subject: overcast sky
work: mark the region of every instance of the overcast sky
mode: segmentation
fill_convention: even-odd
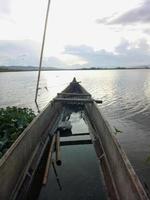
[[[150,63],[150,0],[132,0],[130,1],[124,0],[57,0],[52,0],[51,4],[46,41],[44,55],[43,65],[54,67],[103,67],[126,66],[145,65]],[[0,0],[0,65],[28,65],[37,66],[39,62],[39,57],[43,31],[47,0]]]

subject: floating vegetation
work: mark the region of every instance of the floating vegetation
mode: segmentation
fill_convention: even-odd
[[[0,108],[0,158],[2,157],[4,153],[5,153],[18,137],[22,132],[28,125],[33,119],[35,116],[35,115],[32,109],[26,108],[8,107],[6,108]]]

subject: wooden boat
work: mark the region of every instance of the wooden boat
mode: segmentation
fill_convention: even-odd
[[[47,173],[51,160],[51,156],[55,148],[53,148],[55,141],[58,148],[57,157],[58,164],[61,164],[59,154],[59,144],[61,145],[58,133],[58,128],[61,121],[66,119],[65,112],[68,107],[78,109],[82,109],[85,115],[85,119],[88,125],[93,145],[94,145],[97,156],[107,190],[108,199],[117,200],[147,200],[149,199],[148,195],[137,176],[124,152],[117,141],[110,126],[109,125],[102,115],[96,103],[101,103],[101,101],[95,101],[89,93],[74,79],[67,88],[56,96],[48,105],[32,122],[23,132],[16,141],[6,153],[0,161],[0,200],[17,199],[34,199],[35,197],[30,197],[30,194],[34,195],[34,184],[39,184],[43,179],[46,184]],[[91,141],[86,141],[86,143],[91,143]]]

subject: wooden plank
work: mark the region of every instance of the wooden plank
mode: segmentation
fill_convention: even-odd
[[[26,177],[24,173],[26,172],[28,165],[28,164],[33,153],[40,141],[43,136],[47,136],[49,132],[55,128],[62,112],[62,108],[61,105],[53,105],[49,104],[31,123],[22,133],[13,144],[6,153],[0,160],[0,199],[6,199],[4,200],[12,199],[17,193],[19,189],[20,191],[20,186],[21,182],[24,186],[24,180],[22,183],[22,181]],[[36,163],[40,162],[39,159]]]
[[[101,100],[93,100],[98,104],[102,104],[104,102]]]
[[[52,162],[52,155],[54,143],[55,143],[56,136],[55,133],[52,139],[52,142],[51,142],[49,150],[48,157],[45,170],[43,181],[43,185],[45,185],[47,183],[48,175],[49,170],[51,162]]]
[[[75,99],[71,98],[55,98],[54,101],[59,102],[73,103],[93,103],[93,100],[91,99],[79,99],[75,98],[77,99],[73,98]]]
[[[100,113],[99,109],[95,103],[91,105],[86,105],[85,111],[85,115],[90,129],[91,133],[96,138],[99,140],[99,146],[102,148],[105,155],[100,161],[102,167],[104,178],[106,182],[106,185],[110,185],[109,181],[113,183],[111,183],[113,187],[107,187],[107,188],[112,195],[116,194],[116,198],[109,198],[111,199],[128,200],[126,199],[139,200],[147,200],[149,199],[141,183],[131,165],[125,153],[122,149],[114,135],[113,131],[109,124],[108,123],[104,118],[104,116]],[[113,188],[117,188],[115,193],[115,189],[114,190],[112,194],[112,188]],[[102,159],[103,161],[105,157],[105,163],[103,162],[102,164]],[[108,180],[108,176],[110,177]],[[112,181],[111,181],[111,177],[112,177]]]
[[[78,134],[66,135],[62,135],[61,138],[68,137],[81,136],[85,136],[90,134],[88,133],[76,133]]]
[[[62,162],[61,163],[60,154],[60,133],[61,132],[57,131],[56,138],[56,163],[59,167],[60,166]]]
[[[60,144],[62,146],[77,145],[89,144],[93,144],[92,143],[91,139],[87,139],[85,140],[79,140],[65,141],[61,141]]]
[[[61,95],[69,96],[67,95],[77,96],[90,97],[92,96],[90,94],[76,93],[69,93],[61,92],[63,93],[58,93],[56,94],[60,96]]]
[[[58,102],[62,102],[74,104],[78,103],[76,104],[81,103],[81,104],[88,103],[93,103],[95,101],[97,103],[102,103],[102,100],[96,100],[89,98],[91,99],[85,99],[79,98],[81,99],[77,98],[79,99],[75,98],[63,98],[57,97],[53,99],[55,100],[53,101]]]

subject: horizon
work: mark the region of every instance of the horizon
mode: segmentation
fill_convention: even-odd
[[[74,68],[62,67],[64,68],[58,67],[52,67],[46,66],[42,66],[41,71],[51,71],[68,70],[112,70],[110,69],[114,70],[117,69],[115,70],[121,69],[119,70],[128,69],[150,69],[150,65],[142,65],[138,66],[121,66],[111,67],[107,66],[99,67],[88,67]],[[0,72],[5,72],[10,71],[8,72],[19,71],[37,71],[39,70],[39,66],[0,66]]]

